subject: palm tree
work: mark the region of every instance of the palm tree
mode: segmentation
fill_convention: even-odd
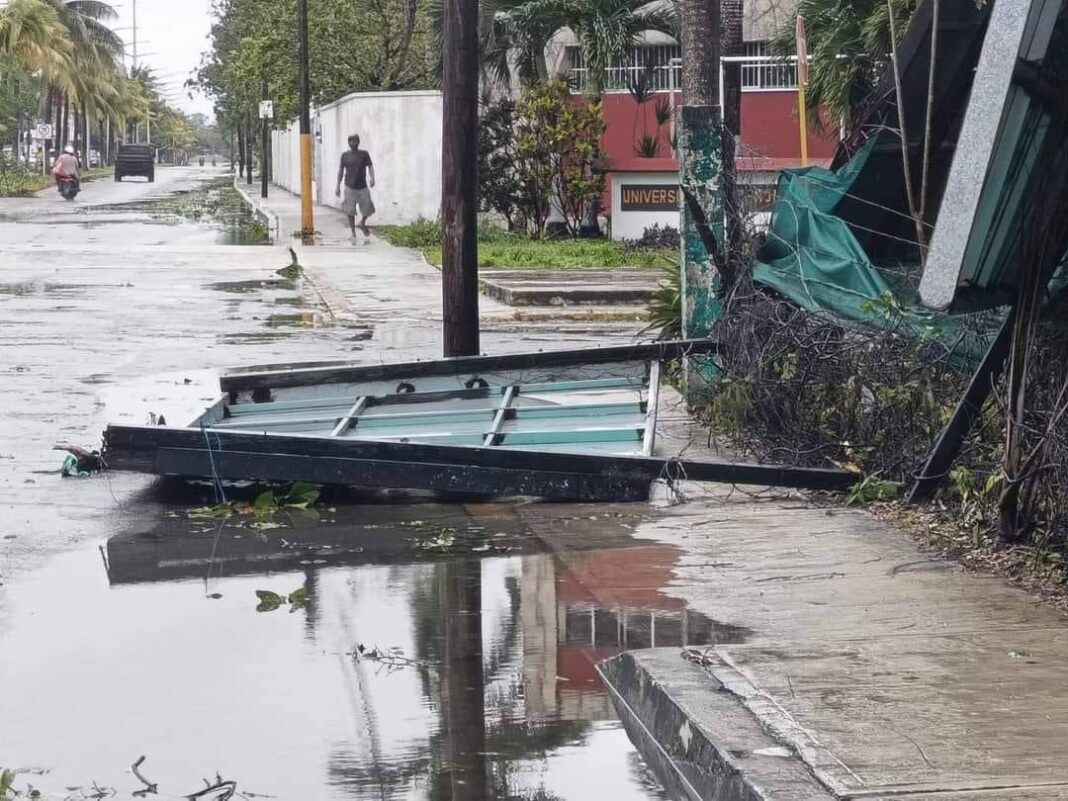
[[[897,39],[903,36],[918,5],[917,0],[800,0],[797,13],[804,16],[810,63],[810,79],[806,94],[810,121],[818,129],[825,118],[849,127],[855,110],[869,97],[888,66],[891,54],[891,18],[896,24]],[[773,51],[786,57],[796,53],[793,23],[784,28],[773,42]]]
[[[40,0],[51,6],[66,29],[73,47],[73,69],[71,77],[72,87],[62,89],[58,94],[61,109],[58,115],[61,145],[67,142],[71,105],[75,103],[76,127],[79,138],[85,138],[88,130],[87,106],[101,106],[105,98],[93,95],[93,91],[104,88],[105,94],[110,94],[114,84],[109,80],[101,81],[100,76],[112,76],[117,72],[119,59],[125,50],[122,39],[105,24],[117,18],[117,13],[110,4],[101,0]],[[57,92],[49,92],[48,114],[57,97]]]
[[[674,2],[651,3],[647,0],[480,0],[480,39],[484,76],[509,85],[513,83],[528,84],[551,78],[546,59],[546,50],[554,36],[567,28],[575,35],[590,76],[588,90],[593,97],[602,95],[608,68],[637,45],[643,32],[661,32],[678,39],[678,23]],[[442,26],[442,3],[436,0],[429,7],[430,22],[439,43]]]
[[[30,71],[39,71],[50,79],[68,82],[72,64],[73,47],[66,29],[59,16],[51,6],[42,0],[13,0],[0,10],[0,54],[11,56],[22,66]]]
[[[644,0],[529,0],[506,12],[505,22],[509,37],[521,53],[520,64],[524,61],[532,62],[539,71],[539,77],[545,77],[548,71],[544,66],[544,51],[551,38],[562,30],[569,29],[574,35],[588,71],[588,93],[597,98],[603,93],[609,68],[639,43],[642,35],[648,32],[659,32],[677,38],[679,34],[677,16],[674,4],[651,4]]]

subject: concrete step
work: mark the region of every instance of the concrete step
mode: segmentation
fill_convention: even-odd
[[[617,305],[644,306],[651,300],[659,285],[661,275],[655,270],[604,269],[597,270],[561,269],[557,270],[489,270],[480,272],[480,283],[483,294],[510,306],[604,306]]]

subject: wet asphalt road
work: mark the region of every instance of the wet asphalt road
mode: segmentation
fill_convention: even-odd
[[[103,181],[87,184],[75,203],[67,203],[51,190],[34,199],[0,199],[0,411],[3,421],[0,443],[0,582],[9,582],[18,572],[63,547],[108,533],[118,514],[152,512],[152,503],[122,506],[150,483],[141,477],[117,474],[100,481],[63,480],[58,473],[63,457],[51,447],[65,441],[96,448],[107,422],[146,423],[151,412],[179,422],[189,419],[217,394],[216,371],[238,365],[358,358],[367,332],[355,327],[311,328],[304,321],[316,317],[318,299],[310,287],[251,289],[244,282],[271,281],[288,260],[277,248],[228,246],[225,231],[210,224],[155,220],[146,209],[109,208],[194,189],[224,172],[189,168],[158,171],[156,183]],[[0,618],[6,603],[0,586]]]
[[[0,200],[0,719],[0,766],[18,769],[16,788],[43,787],[46,799],[129,798],[141,785],[128,766],[143,751],[151,756],[144,769],[166,799],[187,796],[218,771],[250,791],[284,799],[358,799],[611,798],[640,801],[665,797],[615,718],[592,665],[630,643],[712,642],[716,628],[662,593],[679,551],[640,544],[631,534],[650,511],[499,503],[475,506],[386,503],[355,505],[333,496],[308,515],[281,514],[264,529],[243,518],[215,522],[198,517],[194,507],[211,501],[209,491],[127,474],[61,479],[62,441],[96,447],[108,422],[188,421],[217,396],[217,372],[230,366],[433,356],[435,320],[404,309],[404,287],[388,294],[386,273],[344,320],[331,320],[319,286],[280,286],[274,273],[288,262],[285,249],[231,245],[232,235],[209,219],[193,222],[157,216],[158,204],[221,177],[220,171],[190,169],[159,171],[157,183],[91,183],[73,205],[51,192],[32,200]],[[308,604],[267,613],[257,606],[257,590],[289,593],[303,586]],[[362,659],[359,645],[398,647],[397,657]],[[516,349],[523,343],[501,330],[490,341]]]

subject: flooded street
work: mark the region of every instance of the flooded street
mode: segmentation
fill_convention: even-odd
[[[393,325],[376,286],[368,314],[333,323],[312,286],[277,278],[289,257],[284,249],[244,246],[258,241],[259,231],[211,193],[217,172],[162,170],[157,184],[87,185],[83,205],[60,205],[54,197],[0,203],[2,405],[5,436],[0,455],[0,766],[17,771],[15,789],[37,788],[48,799],[159,797],[322,799],[656,799],[665,797],[618,723],[593,665],[625,648],[737,640],[745,633],[719,627],[665,595],[679,551],[634,535],[651,511],[646,507],[590,507],[519,503],[452,505],[327,495],[309,510],[281,509],[270,515],[216,514],[209,490],[122,474],[63,480],[56,442],[94,446],[105,423],[190,419],[217,396],[217,373],[225,366],[436,356],[400,334],[408,327],[422,344],[435,323]]]
[[[33,785],[61,795],[64,788],[97,784],[125,796],[141,787],[128,768],[142,754],[148,755],[142,771],[165,797],[189,795],[218,773],[242,790],[282,798],[420,799],[425,798],[664,798],[620,728],[592,666],[622,648],[739,638],[658,594],[657,584],[670,578],[675,549],[631,539],[635,511],[495,505],[466,507],[356,506],[323,508],[319,522],[295,519],[259,535],[243,521],[198,522],[177,511],[156,527],[114,535],[100,548],[79,548],[9,589],[16,600],[0,666],[0,719],[21,722],[0,732],[0,751],[7,763],[42,770]],[[284,599],[276,608],[256,593],[274,593]],[[436,545],[445,531],[453,536],[452,545]]]

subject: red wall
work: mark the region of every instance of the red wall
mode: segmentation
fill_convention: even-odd
[[[800,159],[800,134],[797,117],[797,96],[795,92],[744,92],[742,96],[742,143],[746,151],[772,159]],[[832,126],[825,126],[824,134],[809,132],[808,149],[810,158],[816,160],[828,160],[832,158],[838,141],[837,130]]]
[[[674,161],[674,156],[670,141],[672,127],[670,123],[658,127],[655,118],[655,103],[660,97],[670,101],[670,93],[658,94],[640,108],[629,93],[613,93],[603,96],[603,109],[607,129],[602,139],[602,147],[616,169],[627,169],[627,165],[633,163],[633,169],[645,171],[650,169],[649,160],[638,156],[636,152],[636,143],[646,133],[657,138],[660,143],[659,158]],[[666,169],[676,169],[674,163]]]
[[[610,168],[618,170],[655,171],[674,168],[670,142],[671,124],[657,127],[654,112],[656,98],[671,99],[668,93],[658,94],[640,109],[629,93],[612,93],[604,96],[604,115],[607,128],[601,144],[610,161]],[[794,91],[757,92],[742,92],[742,108],[741,155],[750,157],[749,162],[739,161],[740,169],[762,169],[800,166],[799,130],[796,115],[797,97]],[[837,130],[827,125],[824,134],[809,133],[809,156],[814,162],[827,162],[832,158],[837,141]],[[646,132],[657,135],[660,142],[660,158],[654,161],[637,156],[634,143]],[[754,155],[774,161],[771,165],[756,163]]]

